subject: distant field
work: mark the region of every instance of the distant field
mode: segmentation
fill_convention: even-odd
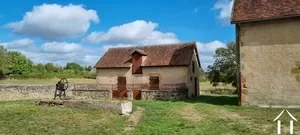
[[[0,80],[0,84],[55,84],[61,79],[59,78],[54,78],[52,79],[10,79]],[[96,80],[95,79],[91,79],[77,78],[78,79],[68,78],[70,79],[66,79],[68,80],[70,84],[95,84],[96,82]]]
[[[235,92],[236,88],[230,85],[226,84],[222,84],[222,83],[218,86],[217,87],[213,87],[211,83],[209,82],[200,82],[200,86],[201,92],[205,94],[206,93],[216,92],[214,93],[217,94],[231,94]]]

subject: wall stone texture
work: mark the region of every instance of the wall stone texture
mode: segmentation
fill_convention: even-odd
[[[71,90],[74,97],[81,98],[93,99],[102,98],[112,98],[112,94],[111,87],[109,85],[91,84],[75,84],[73,89]]]
[[[72,94],[74,97],[81,98],[91,99],[104,98],[112,98],[112,91],[110,90],[72,90]]]
[[[36,99],[53,99],[55,90],[55,85],[25,85],[19,84],[4,84],[0,85],[0,100],[15,100]],[[100,85],[96,84],[76,84],[72,85],[69,85],[69,87],[66,93],[68,97],[79,99],[93,99],[108,98],[112,98],[112,90],[108,87],[104,87]],[[157,100],[178,100],[187,98],[188,94],[188,90],[186,89],[182,89],[160,90],[151,90],[143,89],[145,90],[141,90],[141,98],[144,100],[154,99]],[[133,91],[128,89],[127,94],[127,99],[132,100],[133,100]]]
[[[10,84],[4,84],[0,85],[0,100],[12,100],[31,99],[38,99],[53,98],[54,96],[55,89],[55,85],[34,85]],[[69,95],[71,94],[70,90],[68,90],[66,94]],[[72,89],[72,85],[68,87],[70,88],[68,89]]]
[[[300,106],[300,37],[299,39],[300,31],[300,24],[299,26],[300,19],[284,19],[282,20],[260,22],[240,24],[239,36],[240,52],[241,65],[240,65],[242,76],[242,105],[274,106]]]
[[[181,90],[141,90],[142,99],[145,100],[151,99],[160,100],[175,100],[186,99],[188,96],[188,91],[187,89],[183,89]]]

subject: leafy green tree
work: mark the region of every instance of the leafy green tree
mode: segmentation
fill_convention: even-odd
[[[38,72],[42,72],[42,73],[46,72],[46,69],[44,65],[40,63],[36,65],[35,66],[35,67]]]
[[[92,66],[88,66],[86,67],[85,68],[86,71],[91,71],[92,70]]]
[[[200,75],[200,82],[204,82],[207,81],[207,77],[206,74],[202,68],[201,67],[199,73],[200,73],[199,77]]]
[[[47,72],[54,72],[56,67],[55,66],[53,63],[46,63],[44,66]]]
[[[84,68],[78,64],[74,62],[70,62],[72,63],[67,63],[65,69],[71,69],[77,71],[82,71]]]
[[[31,73],[33,68],[33,62],[25,56],[19,52],[13,51],[9,51],[8,54],[8,67],[9,73],[7,74],[20,75],[27,75]]]
[[[6,73],[8,72],[7,61],[7,50],[4,48],[5,47],[0,45],[0,79],[3,79],[4,78]]]
[[[218,82],[222,82],[227,84],[231,84],[233,86],[237,86],[237,78],[236,73],[237,69],[236,54],[236,47],[235,43],[231,42],[233,43],[228,43],[226,47],[218,48],[215,52],[215,56],[214,54],[215,61],[213,65],[212,66],[208,66],[208,78],[212,84],[217,85]]]

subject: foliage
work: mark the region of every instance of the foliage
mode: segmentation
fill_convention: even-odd
[[[199,74],[200,78],[200,80],[199,78],[200,82],[206,82],[207,80],[207,76],[203,69],[201,67],[199,73],[200,71],[200,76]]]
[[[32,73],[33,64],[34,63],[25,56],[20,53],[20,52],[19,52],[12,51],[8,52],[8,70],[9,70],[8,74],[14,74],[23,75],[27,75],[31,73]]]
[[[88,66],[86,67],[85,68],[86,71],[91,71],[92,70],[92,66]]]
[[[35,65],[31,60],[21,53],[16,51],[8,51],[4,47],[0,45],[0,79],[7,78],[61,78],[84,78],[86,77],[90,78],[94,78],[94,74],[90,72],[92,68],[91,66],[85,67],[83,67],[75,62],[69,63],[64,67],[59,66],[52,63],[47,63],[45,64],[39,63]]]
[[[8,70],[7,67],[7,63],[6,65],[7,62],[7,58],[6,60],[7,56],[7,50],[2,46],[0,46],[0,79],[3,79],[5,74]]]
[[[65,68],[65,69],[69,69],[77,71],[82,71],[83,69],[83,67],[82,67],[78,64],[74,62],[70,62],[72,63],[67,63],[66,67]]]
[[[231,84],[231,85],[236,87],[237,85],[237,78],[236,73],[237,69],[236,56],[236,47],[235,43],[230,43],[224,48],[218,48],[216,51],[214,56],[215,60],[214,64],[209,66],[208,67],[208,78],[213,85],[216,86],[217,86],[219,82],[222,82],[227,84]]]

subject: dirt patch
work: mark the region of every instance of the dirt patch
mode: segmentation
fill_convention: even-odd
[[[195,107],[191,105],[188,105],[186,106],[182,109],[180,109],[178,110],[181,117],[185,119],[190,121],[197,122],[201,120],[202,120],[202,118],[199,114],[199,113],[195,108]]]
[[[248,128],[249,129],[261,131],[264,133],[269,133],[272,129],[272,125],[267,124],[259,126],[260,127],[256,127],[254,122],[249,118],[245,116],[241,116],[239,113],[226,110],[222,109],[218,110],[214,110],[218,112],[221,118],[229,119],[230,120],[234,122],[236,122]]]
[[[125,127],[124,132],[129,133],[133,131],[138,123],[141,119],[143,115],[144,109],[140,107],[137,107],[137,110],[130,115],[129,116],[128,120],[127,120],[129,124]]]
[[[242,116],[239,114],[235,112],[225,110],[221,109],[219,110],[218,111],[218,112],[220,115],[221,116],[229,119],[233,121],[242,121],[246,119],[246,117]]]

